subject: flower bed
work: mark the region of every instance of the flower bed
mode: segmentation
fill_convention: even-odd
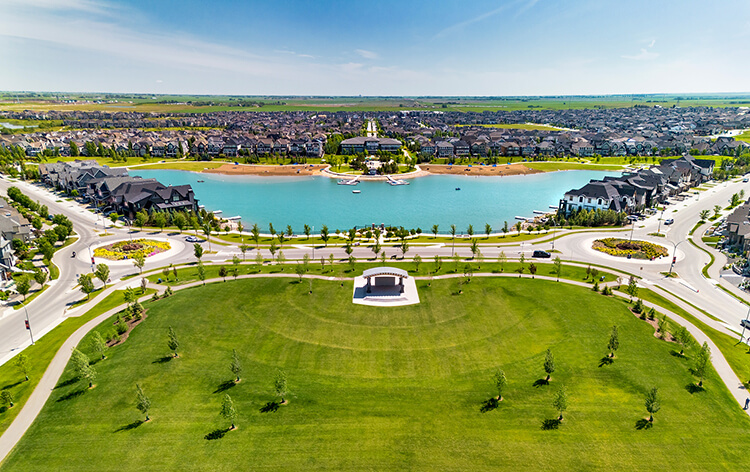
[[[595,240],[592,246],[594,249],[618,257],[626,257],[630,256],[639,259],[652,259],[668,255],[668,251],[665,247],[649,242],[636,240],[632,241],[616,238],[607,238],[603,239]]]
[[[98,248],[94,250],[94,256],[110,260],[116,260],[131,259],[139,254],[146,258],[166,251],[172,248],[168,242],[143,239],[137,239],[130,241],[122,241]]]

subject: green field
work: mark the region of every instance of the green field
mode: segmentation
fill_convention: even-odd
[[[741,446],[750,436],[750,422],[712,370],[702,391],[689,393],[695,380],[689,370],[695,350],[687,351],[687,359],[675,355],[676,346],[654,338],[652,328],[629,313],[624,302],[606,298],[587,289],[532,279],[474,279],[456,296],[457,280],[418,282],[421,305],[397,308],[376,308],[351,305],[351,283],[319,281],[300,283],[286,279],[257,279],[200,286],[147,306],[147,318],[123,344],[108,351],[108,359],[97,363],[96,389],[88,390],[67,370],[36,422],[2,466],[2,471],[46,470],[221,470],[252,469],[297,470],[718,470],[737,469],[745,454]],[[544,430],[542,425],[557,415],[551,405],[552,392],[565,384],[570,406],[557,430]],[[501,366],[508,376],[508,385],[498,409],[480,412],[485,401],[495,394],[489,376]],[[289,403],[273,410],[271,384],[277,367],[285,369],[289,380]],[[644,392],[658,385],[663,403],[652,428],[644,428]],[[239,412],[237,431],[225,431],[229,424],[217,415],[223,394],[230,393]],[[612,324],[619,325],[621,347],[613,364],[599,367]],[[152,402],[150,423],[134,408],[136,382],[140,383]],[[557,368],[549,385],[541,385],[543,352],[549,347],[555,355]],[[232,348],[237,349],[244,366],[243,381],[234,385],[228,366]],[[168,326],[174,326],[180,340],[180,358],[170,360],[165,340]],[[112,329],[108,321],[100,330]]]
[[[750,98],[746,95],[685,95],[679,96],[670,94],[538,97],[309,97],[191,96],[136,94],[66,94],[65,99],[78,99],[78,103],[60,103],[55,94],[43,94],[6,93],[0,95],[0,111],[47,110],[72,111],[133,111],[147,113],[205,113],[219,111],[309,111],[314,112],[359,111],[387,111],[394,112],[417,109],[471,112],[543,109],[560,110],[564,109],[625,108],[636,105],[670,107],[674,105],[686,107],[691,106],[734,107],[750,105]],[[260,106],[237,106],[244,101],[250,101]]]

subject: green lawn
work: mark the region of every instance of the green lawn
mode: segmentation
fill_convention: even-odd
[[[116,291],[100,302],[86,313],[78,317],[70,317],[36,342],[33,346],[26,348],[23,352],[29,359],[29,382],[23,381],[24,377],[15,369],[14,359],[0,366],[0,390],[9,389],[14,397],[16,406],[8,410],[0,406],[0,435],[6,430],[23,406],[56,353],[65,340],[73,334],[77,329],[90,320],[124,302],[124,291]],[[153,293],[153,289],[148,289]]]
[[[412,307],[376,308],[351,305],[351,284],[314,280],[310,296],[308,284],[277,278],[220,283],[187,290],[165,300],[147,304],[147,317],[123,345],[110,349],[108,359],[97,363],[96,389],[88,390],[68,369],[35,423],[3,465],[2,471],[47,470],[235,470],[239,468],[286,470],[720,470],[733,469],[745,459],[742,445],[750,438],[750,421],[711,370],[704,391],[690,394],[687,387],[695,381],[689,370],[695,350],[687,351],[687,359],[674,355],[675,346],[655,338],[651,327],[630,314],[623,301],[607,298],[586,289],[531,279],[474,279],[456,296],[457,281],[418,282],[421,304]],[[267,413],[260,412],[273,398],[271,384],[277,367],[285,370],[289,379],[289,404]],[[558,430],[543,430],[542,423],[557,416],[551,405],[552,393],[563,383],[568,390],[569,408]],[[509,377],[504,399],[497,409],[481,413],[482,404],[494,394],[489,376],[501,366]],[[641,430],[644,392],[658,385],[662,400],[653,428]],[[239,413],[238,430],[224,433],[228,423],[217,416],[224,392],[231,394]],[[613,364],[599,367],[612,324],[619,325],[621,347]],[[151,422],[141,424],[142,415],[134,408],[136,383],[140,383],[152,403]],[[533,385],[543,376],[542,363],[545,349],[554,351],[557,367],[550,385]],[[244,368],[242,383],[234,384],[228,366],[232,348],[238,349]],[[166,331],[173,325],[181,342],[179,359],[167,358]],[[110,320],[99,329],[112,329]],[[91,355],[85,338],[82,349]]]
[[[521,262],[508,262],[504,263],[484,261],[480,263],[475,260],[462,260],[457,263],[451,259],[443,259],[437,272],[434,260],[422,261],[417,271],[415,262],[401,262],[388,260],[388,266],[398,267],[408,271],[412,276],[436,276],[448,274],[464,274],[468,264],[474,273],[505,273],[516,274]],[[332,269],[326,258],[325,267],[321,265],[319,260],[309,262],[307,274],[331,277],[351,277],[369,268],[378,267],[383,263],[373,261],[356,263],[354,273],[348,265],[337,260]],[[272,264],[268,260],[260,267],[254,262],[241,263],[238,267],[238,275],[255,274],[284,274],[295,275],[296,263],[286,264]],[[152,283],[156,283],[160,278],[172,285],[179,285],[199,280],[197,264],[177,268],[177,280],[171,271],[166,279],[162,272],[145,277]],[[561,278],[570,280],[581,281],[587,280],[594,283],[587,275],[585,267],[571,266],[562,263],[562,271]],[[207,279],[217,278],[221,266],[226,267],[230,272],[226,279],[232,279],[231,271],[234,266],[231,261],[224,264],[213,264],[204,266]],[[538,260],[532,260],[537,268],[537,275],[555,277],[553,263],[545,263]],[[605,282],[615,281],[617,276],[613,273],[600,271],[598,277],[605,276]],[[525,270],[524,274],[529,275],[529,260],[524,263]]]

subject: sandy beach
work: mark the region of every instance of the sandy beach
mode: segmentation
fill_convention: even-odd
[[[398,177],[417,177],[429,174],[476,175],[485,176],[502,176],[535,174],[543,171],[531,169],[521,164],[516,164],[491,166],[443,165],[423,164],[419,166],[421,171],[410,175],[402,175]],[[310,175],[321,175],[321,171],[329,165],[244,165],[225,164],[217,168],[204,170],[203,172],[231,175],[291,176]],[[339,178],[342,176],[331,175],[331,177]]]
[[[225,164],[217,168],[204,170],[203,173],[213,173],[231,175],[252,175],[275,176],[319,175],[323,169],[328,165],[313,164],[307,165],[244,165]]]
[[[497,167],[487,166],[480,166],[474,165],[470,167],[467,165],[444,165],[422,164],[420,167],[422,171],[433,174],[477,175],[486,176],[497,176],[520,175],[533,174],[543,172],[538,170],[528,168],[522,164],[498,164]]]

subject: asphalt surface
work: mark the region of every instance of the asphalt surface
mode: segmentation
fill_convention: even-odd
[[[632,229],[633,238],[655,242],[668,248],[671,256],[654,261],[630,260],[610,256],[591,249],[591,241],[604,236],[630,237],[630,232],[591,231],[569,234],[550,243],[553,232],[540,238],[546,242],[526,242],[518,244],[482,245],[482,235],[477,237],[484,260],[496,260],[501,251],[510,259],[518,258],[522,252],[528,259],[535,249],[559,250],[561,259],[603,265],[642,276],[640,285],[662,287],[698,307],[725,321],[728,328],[739,331],[739,320],[746,318],[747,306],[716,287],[716,281],[701,276],[701,268],[709,261],[709,257],[686,241],[688,233],[699,219],[699,212],[704,209],[712,210],[715,205],[726,207],[732,194],[744,189],[750,195],[750,183],[731,182],[719,184],[684,201],[669,205],[662,218],[674,218],[674,224],[666,226],[658,222],[661,213],[636,223]],[[138,232],[119,227],[114,229],[107,221],[109,236],[98,236],[103,233],[102,218],[75,202],[66,200],[37,185],[0,179],[0,192],[14,184],[32,198],[48,206],[51,214],[62,213],[70,218],[79,237],[77,242],[57,252],[53,260],[60,270],[60,276],[44,293],[28,304],[27,308],[35,340],[68,317],[88,308],[69,309],[70,305],[85,296],[76,288],[78,274],[92,272],[89,256],[90,248],[122,239],[142,237],[168,239],[174,248],[167,254],[148,258],[144,271],[171,264],[195,262],[192,244],[185,241],[187,234]],[[6,308],[0,314],[0,365],[30,344],[29,333],[24,327],[25,311]],[[455,238],[459,246],[441,243],[420,245],[410,244],[407,259],[417,254],[429,265],[437,254],[448,264],[453,251],[465,258],[472,257],[467,238]],[[303,240],[286,242],[282,250],[287,260],[301,259],[307,253],[314,263],[333,254],[337,260],[346,260],[348,256],[342,247],[311,247]],[[216,253],[203,256],[205,262],[230,260],[235,255],[242,257],[239,248],[211,242],[211,249]],[[111,269],[111,280],[115,282],[125,275],[137,272],[131,263],[96,260],[108,264]],[[353,255],[359,260],[372,259],[373,253],[369,247],[355,245]],[[386,246],[383,250],[389,260],[402,257],[400,248]],[[680,278],[666,278],[662,273],[668,272],[673,252],[677,260],[673,268]],[[660,226],[666,238],[651,236]],[[256,249],[246,253],[247,260],[255,259]],[[272,257],[268,249],[260,249],[265,258]],[[723,261],[718,256],[716,265]],[[77,257],[70,257],[75,250]],[[205,250],[209,243],[203,243]]]

